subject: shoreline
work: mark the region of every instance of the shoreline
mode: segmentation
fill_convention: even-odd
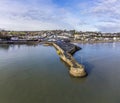
[[[9,41],[5,40],[7,41],[0,41],[0,44],[36,44],[41,43],[39,41],[31,40],[18,40],[14,41],[8,40]]]
[[[70,41],[72,43],[76,43],[85,44],[89,44],[102,43],[113,43],[120,42],[119,40],[117,41],[110,40],[108,41],[102,41],[104,40],[98,41],[83,41],[77,40],[79,41],[76,40]]]
[[[45,44],[46,41],[32,40],[13,40],[15,41],[9,40],[8,41],[6,40],[4,41],[0,41],[0,44]],[[109,40],[103,41],[105,40],[97,41],[86,41],[74,40],[70,40],[70,43],[76,43],[85,44],[89,44],[102,43],[113,43],[120,42],[120,40],[112,41],[114,40]]]

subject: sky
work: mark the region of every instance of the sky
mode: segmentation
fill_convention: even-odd
[[[120,32],[120,0],[0,0],[0,28],[8,30],[28,30],[32,31],[39,30],[60,30],[58,29],[67,30],[72,30],[74,29],[78,31],[91,31],[110,32]]]

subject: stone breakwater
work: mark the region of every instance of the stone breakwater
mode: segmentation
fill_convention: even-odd
[[[86,73],[83,65],[82,65],[77,62],[76,61],[72,56],[72,54],[76,52],[76,51],[80,49],[80,48],[75,45],[68,42],[66,42],[56,41],[58,42],[46,43],[49,44],[55,47],[57,51],[58,54],[63,61],[68,64],[70,68],[69,72],[72,76],[77,77],[82,77],[86,76]]]

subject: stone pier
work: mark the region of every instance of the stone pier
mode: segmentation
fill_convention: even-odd
[[[70,68],[69,71],[70,74],[75,77],[82,77],[86,76],[86,72],[83,65],[82,65],[77,62],[76,61],[73,57],[72,54],[76,52],[76,51],[80,49],[80,48],[75,45],[68,42],[58,41],[57,42],[47,43],[48,44],[49,44],[55,47],[60,58],[69,65]]]

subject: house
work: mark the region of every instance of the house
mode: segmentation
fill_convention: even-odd
[[[69,37],[65,36],[60,36],[60,35],[56,37],[59,39],[69,39]]]
[[[117,37],[113,37],[113,40],[116,41],[117,39]]]
[[[52,42],[56,41],[56,39],[49,39],[48,42]]]
[[[19,38],[17,37],[11,37],[11,40],[14,41],[19,40]]]
[[[81,39],[81,35],[79,34],[74,34],[74,40],[80,40]]]

